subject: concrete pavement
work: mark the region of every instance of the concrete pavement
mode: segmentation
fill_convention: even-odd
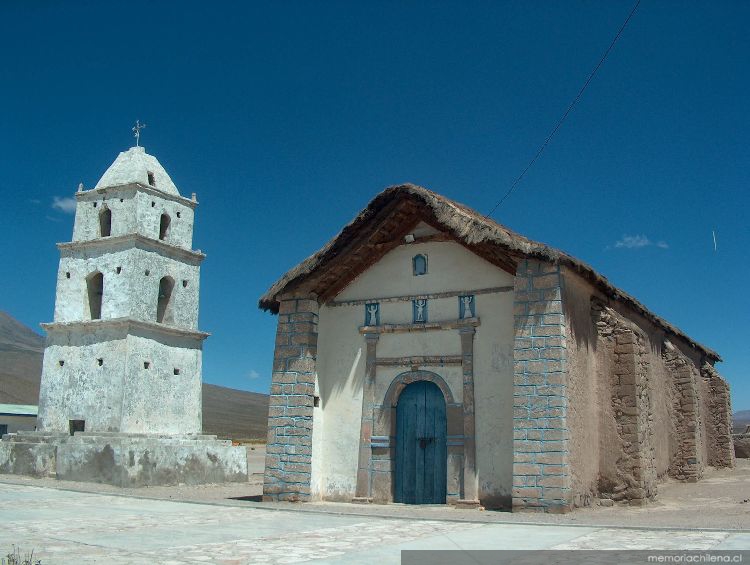
[[[43,565],[63,563],[152,563],[175,564],[213,563],[230,564],[259,563],[355,563],[383,565],[400,563],[400,550],[408,549],[750,549],[750,531],[642,529],[563,525],[539,525],[469,522],[331,514],[143,499],[0,483],[0,555],[6,554],[14,543],[24,551],[33,550]]]

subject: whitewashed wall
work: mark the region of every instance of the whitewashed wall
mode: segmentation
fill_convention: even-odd
[[[358,332],[365,320],[365,307],[361,305],[325,305],[320,310],[317,371],[322,412],[315,412],[312,474],[313,494],[323,498],[350,499],[354,497],[361,413],[362,389],[365,372],[365,338]],[[482,321],[476,332],[474,357],[478,466],[481,494],[486,497],[510,496],[512,483],[513,339],[513,291],[476,295],[476,314]],[[453,242],[432,242],[402,245],[389,253],[354,281],[336,297],[334,302],[369,300],[377,302],[379,298],[448,292],[472,293],[477,290],[513,285],[514,277]],[[382,334],[377,346],[377,357],[397,357],[419,355],[461,355],[460,337],[457,330],[441,330],[421,333]],[[412,322],[412,305],[410,301],[381,303],[380,324]],[[429,321],[455,321],[458,317],[458,297],[429,300],[428,311]],[[438,373],[449,386],[456,402],[462,401],[462,373],[459,364],[443,367],[420,367]],[[380,403],[393,379],[409,367],[377,367],[375,403]],[[413,276],[411,259],[419,253],[428,255],[428,275]]]

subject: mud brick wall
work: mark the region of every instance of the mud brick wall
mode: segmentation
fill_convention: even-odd
[[[699,402],[696,378],[697,370],[690,360],[680,353],[672,346],[666,346],[662,353],[662,357],[672,378],[671,385],[675,392],[673,417],[676,422],[678,447],[676,455],[671,461],[669,469],[669,476],[679,480],[697,480],[703,475],[703,463],[699,447],[701,425],[699,421],[698,408]]]
[[[514,509],[564,512],[571,508],[571,491],[568,452],[569,431],[566,418],[567,408],[567,370],[566,327],[562,307],[562,278],[559,266],[526,259],[518,265],[515,282],[514,313],[514,451],[512,504]]]
[[[717,467],[733,467],[735,463],[735,457],[732,439],[731,401],[728,383],[723,379],[712,365],[705,363],[701,369],[701,375],[707,382],[710,394],[706,419],[707,428],[708,456],[708,464]]]
[[[656,495],[656,473],[652,431],[653,412],[651,404],[649,366],[647,342],[643,336],[626,323],[613,311],[598,301],[592,301],[592,317],[598,333],[598,348],[606,353],[602,358],[610,365],[604,367],[603,378],[609,378],[610,401],[615,422],[619,445],[607,445],[606,449],[619,451],[616,461],[616,474],[601,477],[599,487],[600,495],[617,500],[629,500],[633,504],[639,504]]]
[[[263,493],[265,500],[310,501],[311,487],[312,438],[318,328],[318,303],[315,299],[295,298],[281,299],[277,328],[272,379],[269,402],[268,432]]]

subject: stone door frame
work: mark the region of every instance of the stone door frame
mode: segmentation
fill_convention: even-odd
[[[396,409],[400,395],[409,384],[420,381],[430,382],[436,385],[442,393],[446,404],[447,434],[447,494],[446,499],[447,503],[454,503],[463,498],[464,446],[464,405],[456,401],[450,388],[442,376],[432,371],[421,369],[403,371],[395,376],[379,404],[372,405],[372,433],[368,447],[370,457],[367,476],[369,491],[367,500],[379,503],[393,503],[395,494],[396,426],[397,426]],[[367,414],[363,414],[363,419],[367,418]],[[355,501],[365,501],[360,498]]]

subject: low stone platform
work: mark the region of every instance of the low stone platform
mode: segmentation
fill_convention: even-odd
[[[73,435],[41,432],[19,432],[4,435],[0,444],[0,473],[56,478],[64,480],[104,483],[120,487],[138,487],[164,485],[245,482],[248,478],[246,447],[232,445],[230,440],[218,440],[214,435],[185,435],[129,434],[98,432],[77,432]]]

